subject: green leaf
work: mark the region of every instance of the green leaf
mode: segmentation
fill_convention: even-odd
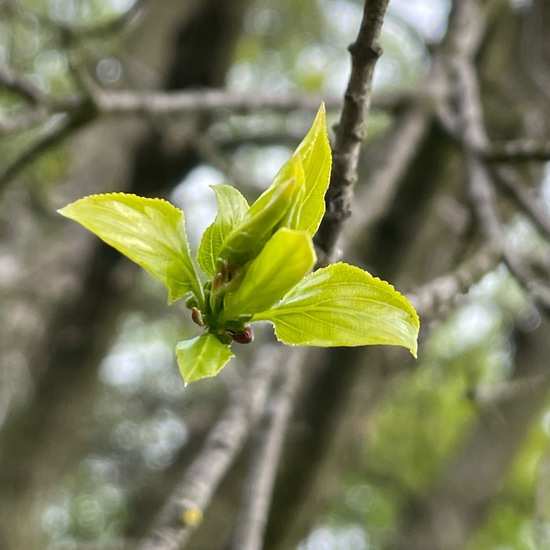
[[[407,348],[416,356],[419,325],[418,315],[407,299],[386,282],[374,277],[357,267],[342,263],[337,263],[316,271],[305,278],[297,285],[274,307],[253,317],[253,321],[266,320],[274,324],[277,338],[285,344],[317,346],[357,346],[377,344],[399,345]]]
[[[316,233],[325,211],[325,202],[324,197],[329,184],[332,160],[326,125],[326,113],[324,103],[322,103],[310,130],[296,150],[293,156],[299,156],[302,162],[305,176],[305,193],[300,205],[299,223],[292,228],[306,231],[312,236]]]
[[[192,339],[179,342],[176,347],[177,360],[181,375],[186,383],[197,381],[203,378],[215,376],[228,362],[234,355],[227,345],[221,343],[215,335],[210,333],[205,333]]]
[[[110,193],[85,197],[59,210],[60,214],[76,221],[95,234],[105,242],[145,269],[152,275],[164,283],[169,292],[169,303],[179,299],[192,290],[199,299],[203,299],[201,285],[190,257],[184,222],[184,213],[163,199],[139,197],[131,194],[119,193]]]
[[[226,237],[238,222],[243,218],[249,207],[247,201],[238,190],[231,186],[227,185],[216,185],[211,187],[216,194],[218,202],[218,209],[216,217],[213,223],[208,227],[203,235],[197,254],[198,263],[205,272],[213,278],[216,274],[216,266],[223,243]]]
[[[299,159],[294,159],[282,173],[287,179],[274,181],[270,186],[250,207],[240,222],[234,227],[225,240],[220,253],[220,257],[235,265],[242,265],[256,257],[273,234],[289,216],[295,207],[297,198],[300,194],[303,183],[303,172],[301,168]]]
[[[306,232],[282,228],[274,234],[257,257],[252,261],[243,278],[237,290],[229,293],[225,296],[224,309],[221,315],[221,322],[237,318],[243,314],[253,314],[269,308],[278,301],[312,269],[316,261],[316,257],[311,238]]]

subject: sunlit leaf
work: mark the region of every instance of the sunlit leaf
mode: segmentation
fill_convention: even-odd
[[[264,310],[270,307],[278,301],[312,269],[316,261],[316,257],[311,238],[306,232],[283,228],[276,232],[267,243],[259,255],[253,260],[245,274],[237,290],[226,295],[222,315],[222,320],[236,318],[242,314],[253,314]]]
[[[386,282],[374,277],[357,267],[342,263],[337,263],[316,271],[306,277],[297,285],[277,304],[270,309],[254,316],[253,320],[267,320],[274,324],[277,338],[284,343],[291,345],[330,346],[359,346],[375,344],[384,344],[404,346],[416,356],[419,319],[414,309],[407,299]]]
[[[145,198],[123,193],[111,193],[85,197],[59,210],[60,214],[76,221],[94,233],[100,238],[139,265],[165,284],[169,292],[169,302],[176,301],[192,290],[199,297],[202,293],[200,283],[190,257],[184,222],[184,213],[165,200],[154,198]]]
[[[199,336],[192,339],[179,342],[176,347],[177,360],[181,375],[186,383],[197,381],[203,378],[215,376],[227,363],[234,355],[231,351],[228,346],[220,342],[216,336],[210,333],[204,333]]]
[[[298,224],[291,227],[307,231],[312,237],[317,230],[325,211],[325,202],[324,197],[329,184],[332,160],[330,147],[327,134],[325,105],[321,104],[311,129],[293,154],[301,158],[305,177],[305,192],[301,202]]]
[[[260,197],[253,206],[258,212],[267,205],[268,201],[269,193],[279,186],[288,184],[287,182],[293,180],[295,183],[295,191],[284,215],[276,226],[279,227],[286,227],[294,229],[297,224],[302,202],[305,192],[305,175],[301,159],[298,155],[291,157],[280,169],[275,176],[269,188]]]
[[[197,255],[198,263],[205,272],[213,278],[216,273],[216,264],[219,257],[220,250],[226,237],[240,220],[243,218],[248,209],[248,204],[246,200],[238,190],[231,186],[227,185],[216,185],[211,187],[216,194],[218,202],[218,209],[216,217],[214,221],[206,230],[201,240]]]
[[[303,182],[303,172],[301,168],[299,159],[294,159],[282,172],[286,179],[274,182],[250,207],[242,219],[234,228],[227,237],[220,252],[221,257],[233,264],[242,265],[257,256],[274,232],[279,228],[281,224],[291,213],[295,207],[297,198],[300,193]]]

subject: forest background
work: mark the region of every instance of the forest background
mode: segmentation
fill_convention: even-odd
[[[0,548],[9,549],[226,548],[452,550],[532,550],[550,548],[550,337],[550,171],[550,4],[542,0],[344,0],[162,0],[0,0],[0,270]],[[89,234],[56,214],[56,209],[87,194],[116,191],[166,197],[185,210],[190,241],[195,245],[216,211],[210,184],[232,183],[252,201],[265,187],[305,134],[322,99],[339,136],[329,132],[335,155],[349,171],[351,186],[343,186],[337,169],[328,197],[333,215],[317,253],[351,262],[392,283],[409,297],[421,316],[422,328],[418,361],[404,350],[387,348],[289,349],[277,344],[267,328],[218,377],[184,386],[175,362],[174,344],[197,333],[183,305],[167,306],[162,286]],[[349,46],[354,60],[351,80]]]

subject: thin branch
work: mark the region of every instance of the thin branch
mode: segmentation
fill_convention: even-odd
[[[510,248],[502,225],[497,214],[493,191],[486,167],[476,158],[471,157],[469,162],[470,174],[470,191],[476,211],[492,246],[499,251],[504,262],[513,276],[520,284],[535,300],[540,307],[546,312],[550,312],[550,288],[533,277]]]
[[[532,139],[520,139],[499,144],[494,143],[481,149],[479,152],[484,158],[491,161],[506,162],[512,162],[535,161],[546,162],[550,160],[550,141],[543,141]]]
[[[546,237],[550,239],[550,218],[531,194],[529,189],[525,186],[516,172],[510,168],[499,166],[491,169],[493,179],[497,184],[515,203],[519,208],[529,219]]]
[[[264,409],[269,389],[273,378],[282,360],[283,349],[263,348],[249,373],[248,382],[237,395],[210,432],[202,450],[185,472],[185,476],[159,515],[150,536],[140,543],[139,550],[181,550],[201,521],[205,510],[222,479],[230,468],[245,442],[252,427],[256,422]]]
[[[102,113],[120,115],[124,114],[173,115],[183,115],[225,109],[245,114],[263,109],[285,112],[291,110],[303,109],[316,110],[324,98],[319,95],[291,95],[251,93],[233,93],[222,90],[210,89],[185,91],[181,92],[141,92],[119,91],[105,91],[96,86],[91,88],[88,83],[88,89],[98,108]],[[327,102],[331,108],[339,103],[335,98],[330,98]]]
[[[326,197],[326,212],[315,239],[316,247],[322,254],[319,264],[328,263],[335,252],[337,240],[340,236],[343,223],[349,216],[353,188],[357,178],[357,169],[361,143],[365,137],[364,121],[370,107],[372,92],[372,77],[375,65],[382,52],[380,45],[380,35],[384,17],[389,0],[366,0],[361,24],[357,39],[350,47],[352,67],[339,122],[335,129],[335,138],[333,146],[333,162],[331,180]]]
[[[499,252],[489,246],[484,246],[450,273],[440,276],[428,282],[411,293],[407,295],[421,317],[432,316],[444,308],[449,307],[456,297],[467,292],[473,284],[477,282],[486,274],[497,266],[501,258]]]

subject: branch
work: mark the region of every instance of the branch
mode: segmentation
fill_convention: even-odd
[[[547,213],[542,209],[537,201],[531,196],[530,191],[523,183],[517,173],[510,168],[506,167],[494,167],[491,171],[494,180],[500,188],[503,191],[515,202],[518,207],[529,219],[546,237],[550,239],[550,219]]]
[[[478,3],[468,0],[461,5],[458,12],[464,33],[456,43],[457,49],[450,63],[451,74],[454,78],[456,90],[459,90],[456,97],[458,121],[457,125],[448,130],[452,133],[458,133],[458,138],[464,148],[468,167],[470,195],[479,220],[492,248],[498,252],[511,273],[524,288],[528,291],[545,311],[550,311],[550,289],[534,279],[510,249],[503,226],[498,215],[489,170],[479,155],[479,151],[488,150],[489,141],[483,118],[478,79],[473,63],[475,51],[471,44],[477,44],[482,36],[485,24]]]
[[[421,317],[432,316],[440,310],[449,306],[456,297],[467,292],[473,284],[480,280],[487,272],[496,267],[500,259],[500,253],[490,246],[484,246],[450,273],[438,277],[420,287],[411,293],[407,295]]]
[[[282,447],[293,407],[293,402],[300,382],[300,370],[305,352],[301,349],[301,353],[297,352],[293,353],[291,361],[284,366],[284,372],[280,386],[272,393],[264,421],[259,427],[257,446],[255,450],[245,491],[245,502],[240,511],[233,546],[234,550],[261,550],[271,502],[272,494]]]
[[[142,92],[120,91],[105,91],[96,85],[92,86],[87,82],[88,89],[98,108],[102,113],[115,115],[132,114],[163,115],[185,115],[224,109],[246,114],[263,109],[283,112],[300,109],[316,110],[324,98],[319,95],[297,95],[234,93],[223,90],[211,89],[183,91],[177,92]],[[335,98],[324,99],[330,108],[336,107],[340,102]]]
[[[550,160],[550,141],[541,142],[540,140],[530,139],[525,138],[507,142],[508,143],[496,144],[494,143],[480,150],[479,153],[486,159],[490,161],[506,162],[535,161],[545,162]]]
[[[497,214],[493,192],[487,170],[478,159],[471,158],[469,163],[470,173],[470,190],[474,205],[481,223],[493,247],[498,250],[504,262],[512,275],[518,282],[534,299],[544,311],[550,313],[550,287],[532,277],[528,271],[510,248],[503,228]]]
[[[255,362],[248,376],[248,382],[236,396],[208,435],[202,450],[185,472],[185,476],[159,515],[152,529],[152,534],[139,545],[140,550],[181,550],[202,520],[203,514],[220,482],[230,468],[245,442],[252,427],[256,422],[264,409],[268,392],[274,376],[282,361],[283,350],[279,348],[263,348]]]
[[[353,188],[357,178],[357,169],[361,143],[365,137],[364,120],[370,107],[372,92],[372,77],[375,65],[382,52],[380,45],[380,35],[384,16],[389,0],[366,0],[361,24],[357,39],[350,47],[352,67],[339,122],[335,129],[335,138],[333,148],[333,164],[330,184],[326,197],[326,212],[315,239],[316,247],[321,254],[320,264],[328,263],[334,254],[337,241],[341,233],[343,222],[349,217]]]

